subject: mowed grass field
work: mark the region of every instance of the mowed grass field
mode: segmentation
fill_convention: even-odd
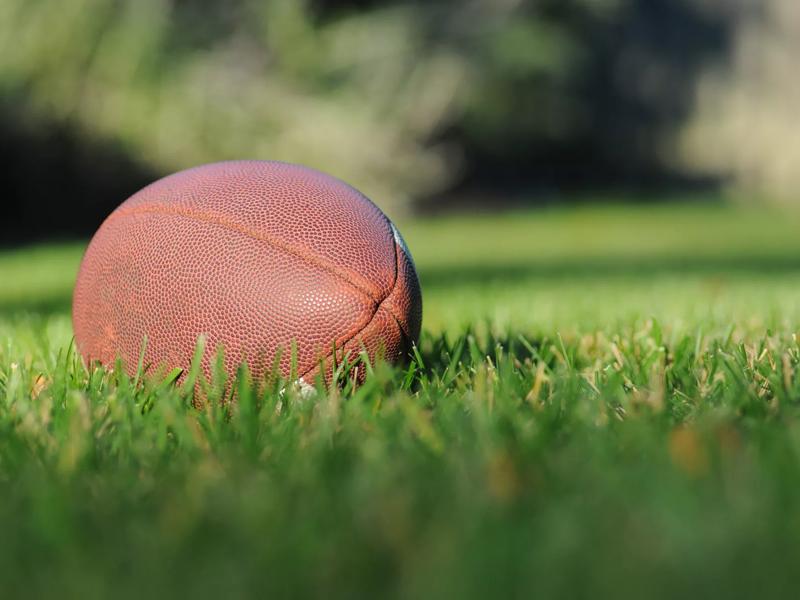
[[[561,597],[565,598],[788,597],[800,586],[800,302],[800,214],[706,204],[607,206],[429,219],[402,225],[422,278],[425,305],[424,330],[416,361],[404,370],[377,365],[367,385],[305,398],[275,381],[258,389],[236,381],[237,404],[194,409],[185,390],[160,381],[84,369],[71,348],[70,293],[84,244],[45,245],[0,253],[0,597],[119,598],[162,597]]]

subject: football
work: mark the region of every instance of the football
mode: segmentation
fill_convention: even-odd
[[[336,178],[303,166],[269,161],[232,161],[196,167],[162,178],[130,197],[107,218],[91,241],[81,264],[74,293],[73,318],[76,345],[86,363],[113,366],[118,357],[129,373],[135,372],[141,355],[148,370],[189,368],[201,335],[207,342],[201,365],[208,376],[216,351],[222,349],[226,373],[232,376],[243,362],[257,379],[277,368],[281,374],[310,384],[320,374],[329,382],[332,365],[345,359],[357,362],[360,356],[397,363],[404,360],[419,336],[422,314],[421,290],[409,250],[392,222],[366,196]]]

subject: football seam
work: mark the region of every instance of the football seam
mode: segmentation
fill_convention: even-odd
[[[399,267],[398,244],[394,242],[394,248],[395,258],[394,262],[395,266],[395,273],[394,280],[391,287],[385,297],[378,302],[373,313],[367,322],[352,334],[336,344],[344,350],[346,346],[363,334],[373,323],[380,310],[384,310],[390,314],[394,320],[398,322],[398,326],[402,335],[406,335],[393,312],[383,305],[393,294],[397,286],[399,279]],[[318,367],[320,363],[328,361],[335,352],[335,348],[321,358],[299,376],[301,380]]]
[[[140,209],[119,210],[108,217],[107,222],[130,216],[154,214],[173,216],[214,225],[266,243],[276,249],[296,257],[335,276],[340,280],[362,293],[372,302],[374,309],[368,320],[353,333],[342,335],[335,345],[343,349],[361,335],[371,326],[380,310],[386,311],[397,324],[401,334],[407,339],[408,335],[393,311],[383,304],[395,292],[399,279],[399,267],[398,244],[392,236],[392,243],[394,254],[394,281],[384,297],[380,299],[372,290],[350,279],[347,272],[312,254],[308,254],[288,244],[281,243],[272,238],[252,229],[235,223],[215,215],[171,209],[140,208]],[[319,361],[304,371],[300,378],[305,377],[319,365]],[[330,360],[333,350],[319,360]],[[390,228],[392,224],[384,217]]]
[[[119,210],[109,216],[107,222],[130,216],[154,214],[174,216],[215,225],[265,243],[276,249],[296,257],[335,276],[340,280],[365,295],[374,304],[378,305],[385,299],[379,299],[379,294],[360,281],[352,280],[361,276],[348,272],[332,264],[320,257],[306,252],[289,244],[284,243],[253,229],[233,222],[215,215],[171,209],[162,209],[146,208],[138,209]],[[387,298],[394,289],[397,279],[397,243],[391,238],[395,253],[395,279],[386,296]]]

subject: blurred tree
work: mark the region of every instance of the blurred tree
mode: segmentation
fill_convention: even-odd
[[[413,4],[425,44],[431,51],[445,49],[464,60],[465,79],[454,101],[454,115],[434,131],[434,139],[458,150],[461,161],[461,177],[455,180],[459,194],[473,187],[488,192],[556,190],[603,186],[625,187],[718,186],[719,178],[702,170],[689,168],[679,162],[681,128],[693,113],[697,80],[709,64],[718,64],[728,59],[739,12],[722,0],[421,0]],[[393,5],[391,0],[364,2],[341,0],[316,0],[315,5],[320,15],[340,15],[347,9]]]
[[[800,146],[797,129],[797,108],[800,101],[800,80],[797,75],[797,65],[800,54],[800,4],[795,0],[715,0],[715,10],[731,12],[736,19],[736,39],[731,62],[709,65],[701,79],[697,97],[697,110],[683,133],[684,167],[715,172],[726,176],[733,191],[740,196],[759,196],[773,202],[796,203],[800,186]]]
[[[0,125],[27,122],[26,132],[53,128],[92,142],[109,143],[147,172],[167,172],[202,162],[245,157],[299,161],[333,173],[356,185],[393,213],[417,199],[434,197],[448,191],[514,192],[605,185],[692,183],[687,171],[673,159],[674,138],[692,109],[695,78],[708,62],[726,57],[733,19],[730,12],[709,9],[701,0],[421,0],[406,2],[383,0],[76,0],[4,0],[0,4]],[[40,161],[31,155],[25,172],[35,171]],[[108,208],[124,199],[109,191]],[[80,196],[82,189],[61,190],[57,194]]]
[[[447,118],[464,70],[459,57],[443,51],[431,53],[422,45],[413,10],[394,6],[317,24],[304,1],[234,2],[205,12],[210,4],[200,1],[118,0],[5,0],[0,6],[0,93],[7,101],[6,119],[61,125],[88,138],[112,140],[147,167],[161,173],[208,161],[247,157],[302,162],[333,173],[359,187],[391,210],[399,210],[411,197],[429,194],[447,182],[451,159],[446,148],[430,143],[432,130]]]
[[[602,186],[645,187],[717,185],[703,173],[675,165],[676,135],[693,110],[695,82],[707,64],[726,59],[731,41],[731,15],[705,10],[702,2],[684,0],[531,0],[502,2],[470,1],[463,11],[452,10],[459,3],[439,2],[451,7],[432,19],[431,39],[448,40],[469,65],[470,78],[462,113],[441,137],[462,150],[466,186],[506,191],[559,190]]]

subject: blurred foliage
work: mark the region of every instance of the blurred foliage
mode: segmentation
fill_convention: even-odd
[[[426,192],[443,180],[447,168],[446,153],[422,143],[445,116],[463,72],[458,60],[444,51],[423,54],[411,12],[398,7],[315,25],[303,2],[279,0],[266,3],[235,2],[214,8],[221,18],[197,20],[197,15],[208,3],[170,2],[163,0],[72,0],[65,2],[6,0],[0,8],[0,91],[25,99],[24,116],[35,119],[41,115],[78,124],[87,135],[118,139],[128,151],[162,171],[226,158],[253,157],[303,162],[334,173],[385,199]]]
[[[86,153],[100,159],[109,140],[143,170],[134,180],[204,162],[235,158],[274,159],[305,163],[340,176],[395,213],[414,200],[452,191],[459,185],[519,190],[646,181],[687,183],[671,158],[670,142],[692,108],[694,78],[706,62],[726,53],[731,13],[694,0],[471,0],[397,1],[387,0],[227,0],[4,0],[0,5],[0,130],[35,138],[44,130],[63,129],[92,144]],[[123,199],[109,189],[111,205]],[[40,154],[38,145],[24,154]]]
[[[800,48],[800,4],[794,0],[767,0],[756,2],[741,0],[735,5],[742,9],[738,12],[736,43],[732,53],[730,65],[718,65],[706,73],[700,82],[696,112],[684,135],[684,160],[694,167],[727,174],[736,192],[748,194],[756,193],[777,202],[796,203],[800,177],[800,143],[797,138],[796,116],[800,95],[800,81],[796,74]]]
[[[316,26],[302,1],[234,2],[217,5],[201,2],[82,0],[33,2],[9,0],[0,7],[1,71],[2,93],[25,99],[25,116],[74,121],[89,135],[112,137],[162,171],[203,162],[245,156],[304,162],[338,174],[387,199],[402,190],[407,194],[424,193],[445,177],[445,153],[421,144],[446,114],[462,72],[460,62],[445,52],[425,53],[410,11],[400,8],[387,9]]]

